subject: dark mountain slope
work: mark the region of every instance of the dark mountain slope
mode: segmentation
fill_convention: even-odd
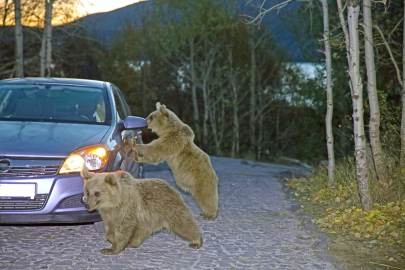
[[[149,15],[152,8],[152,0],[140,2],[108,12],[89,15],[78,20],[78,22],[84,25],[85,27],[93,37],[101,41],[104,47],[108,48],[111,41],[116,33],[124,27],[128,23],[136,25],[140,25],[142,18],[146,17]],[[298,46],[294,34],[287,28],[289,27],[281,22],[280,16],[290,16],[299,7],[300,3],[296,2],[281,9],[279,13],[275,12],[270,13],[265,16],[261,24],[268,26],[274,37],[276,44],[286,49],[293,61],[304,61],[301,51]],[[258,12],[256,8],[249,4],[246,4],[247,0],[238,0],[239,5],[242,13],[252,16],[256,16]],[[264,7],[266,8],[271,7],[278,3],[283,2],[280,0],[267,0]]]

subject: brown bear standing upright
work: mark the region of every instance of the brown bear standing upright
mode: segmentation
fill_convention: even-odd
[[[192,213],[183,201],[179,193],[173,188],[168,185],[165,181],[157,179],[135,179],[128,173],[122,171],[115,173],[90,173],[85,169],[80,173],[86,181],[84,188],[86,208],[89,211],[97,210],[101,215],[105,227],[107,240],[112,244],[111,248],[105,248],[100,251],[104,254],[117,254],[127,247],[136,247],[140,246],[144,239],[153,233],[165,228],[174,233],[191,242],[189,246],[196,249],[201,247],[202,243],[201,233],[198,225]]]
[[[140,163],[149,163],[156,164],[166,161],[172,170],[176,182],[181,189],[190,192],[203,212],[200,214],[206,219],[216,220],[218,213],[218,179],[215,172],[212,167],[209,156],[194,144],[194,134],[191,128],[185,124],[172,112],[158,102],[156,105],[157,110],[151,113],[146,119],[148,124],[148,127],[160,137],[148,144],[141,145],[134,143],[134,160]],[[140,153],[142,157],[138,156]]]

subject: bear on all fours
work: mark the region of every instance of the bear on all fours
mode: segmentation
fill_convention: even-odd
[[[104,254],[117,254],[127,247],[139,247],[145,239],[153,233],[161,230],[165,228],[171,232],[176,234],[190,242],[189,246],[196,249],[202,247],[202,239],[200,229],[192,213],[183,201],[178,191],[168,185],[165,181],[157,179],[135,179],[128,173],[121,171],[114,173],[90,173],[85,169],[80,173],[85,181],[84,189],[86,208],[89,211],[97,210],[101,215],[104,225],[106,233],[106,239],[113,245],[109,248],[105,248],[100,251]]]

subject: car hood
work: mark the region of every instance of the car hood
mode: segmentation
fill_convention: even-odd
[[[110,126],[102,125],[77,124],[67,123],[33,122],[28,122],[0,121],[0,156],[42,157],[65,158],[74,150],[88,145],[100,143]]]

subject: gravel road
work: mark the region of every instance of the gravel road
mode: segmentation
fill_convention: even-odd
[[[306,170],[304,167],[279,165],[225,158],[210,157],[219,178],[219,215],[216,221],[205,221],[198,215],[200,211],[190,195],[182,192],[182,196],[196,216],[201,226],[204,243],[199,250],[190,249],[186,241],[165,231],[154,234],[138,248],[128,248],[116,256],[102,255],[100,250],[111,245],[106,241],[103,233],[97,233],[92,224],[71,225],[17,226],[0,226],[0,269],[148,269],[152,270],[193,269],[290,269],[320,270],[342,269],[328,253],[318,249],[326,247],[322,235],[305,225],[299,216],[299,206],[282,191],[282,186],[277,179],[277,175],[298,174]],[[146,168],[146,176],[165,180],[171,185],[177,188],[170,170],[164,165]]]

